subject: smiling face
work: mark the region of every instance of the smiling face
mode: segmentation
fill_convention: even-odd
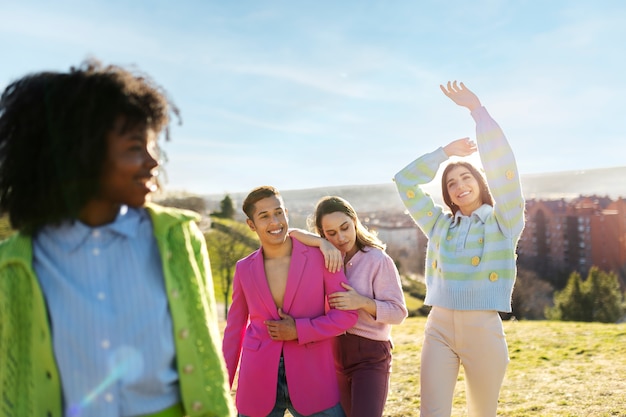
[[[460,209],[463,214],[467,216],[482,205],[481,186],[470,170],[465,165],[458,165],[448,171],[444,179],[447,193],[452,204],[456,205]]]
[[[156,153],[156,133],[145,125],[141,124],[131,127],[125,126],[124,119],[120,117],[107,137],[107,152],[101,172],[98,192],[94,198],[87,202],[80,212],[80,219],[85,223],[92,226],[104,224],[114,220],[121,205],[127,205],[131,207],[140,207],[144,205],[148,194],[157,190],[156,171],[158,164]]]
[[[322,216],[321,223],[323,236],[345,255],[349,258],[357,252],[358,248],[356,242],[357,238],[356,227],[355,223],[349,216],[342,212],[336,211]]]
[[[254,208],[252,214],[252,218],[246,220],[250,229],[256,232],[260,240],[262,246],[278,245],[282,245],[285,241],[287,237],[288,225],[287,211],[281,198],[274,196],[263,198],[254,203]]]

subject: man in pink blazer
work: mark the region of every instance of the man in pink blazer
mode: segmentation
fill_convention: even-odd
[[[252,417],[283,416],[287,409],[295,416],[345,416],[339,402],[340,398],[334,363],[332,339],[353,326],[357,320],[357,312],[329,309],[326,295],[344,290],[341,284],[347,282],[343,271],[332,273],[326,269],[323,255],[318,248],[306,246],[288,236],[287,211],[278,190],[269,186],[255,188],[242,203],[250,229],[256,232],[261,242],[259,249],[237,263],[233,283],[233,300],[228,314],[223,343],[223,350],[232,387],[238,364],[239,370],[236,403],[240,416]]]

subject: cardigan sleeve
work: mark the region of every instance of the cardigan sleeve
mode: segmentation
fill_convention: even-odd
[[[522,192],[520,178],[513,152],[503,132],[483,106],[474,110],[471,114],[476,123],[476,135],[480,158],[484,168],[489,188],[495,201],[494,208],[496,219],[501,230],[504,235],[517,241],[521,235],[524,225],[524,214],[525,204]]]
[[[372,268],[373,276],[373,283],[374,301],[376,304],[376,321],[380,323],[389,324],[401,324],[408,315],[408,311],[406,306],[399,273],[392,259],[386,253],[382,252],[378,257],[378,264],[376,268]]]
[[[394,180],[400,196],[410,215],[426,236],[430,238],[435,226],[439,220],[451,215],[443,213],[443,208],[435,203],[432,197],[421,188],[421,186],[431,182],[434,178],[441,164],[448,159],[442,147],[432,152],[424,155],[409,164],[395,175]]]

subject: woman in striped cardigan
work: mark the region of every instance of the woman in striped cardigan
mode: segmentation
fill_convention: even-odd
[[[425,303],[432,307],[426,324],[421,363],[421,416],[450,416],[454,391],[460,364],[464,367],[467,392],[468,416],[495,417],[499,393],[509,359],[506,341],[499,312],[511,312],[511,299],[516,273],[516,247],[524,226],[524,201],[514,155],[501,129],[491,117],[473,92],[455,81],[440,88],[456,104],[469,109],[476,123],[476,144],[468,138],[456,140],[415,160],[398,173],[394,179],[401,197],[410,214],[428,239],[425,275],[427,290]],[[486,180],[475,167],[464,161],[449,163],[442,174],[442,188],[443,198],[450,211],[437,204],[421,187],[433,180],[440,166],[451,157],[465,157],[478,151],[485,172]]]

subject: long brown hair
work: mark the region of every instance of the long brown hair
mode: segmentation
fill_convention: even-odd
[[[448,173],[453,169],[459,167],[466,167],[479,184],[480,196],[483,204],[494,205],[494,201],[485,178],[481,174],[472,164],[464,161],[460,161],[458,162],[454,162],[447,165],[443,172],[441,180],[442,188],[442,193],[444,201],[454,215],[460,208],[453,203],[446,185]]]
[[[360,221],[356,212],[347,200],[336,196],[327,196],[320,199],[317,203],[313,220],[315,230],[321,237],[325,237],[322,226],[322,219],[325,215],[337,212],[345,213],[355,223],[356,235],[356,243],[358,250],[362,250],[366,246],[376,247],[385,251],[386,246],[376,235],[375,233],[367,229]]]

